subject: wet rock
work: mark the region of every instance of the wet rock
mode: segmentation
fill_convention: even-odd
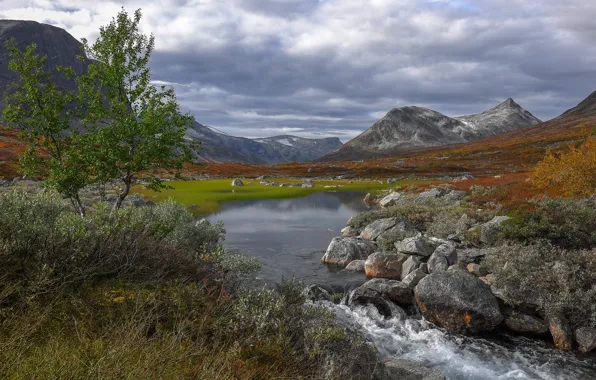
[[[348,264],[345,269],[347,271],[363,273],[365,272],[365,260],[354,260]]]
[[[444,374],[438,370],[428,368],[416,362],[405,360],[390,359],[384,362],[385,368],[386,376],[382,377],[388,380],[393,379],[398,380],[447,380]]]
[[[574,334],[576,342],[578,343],[578,348],[580,352],[586,353],[592,351],[596,348],[596,329],[587,327],[581,327],[576,329]]]
[[[401,282],[413,289],[423,278],[427,276],[428,275],[424,271],[419,268],[418,268],[406,276]]]
[[[367,305],[373,305],[379,312],[383,316],[387,318],[396,317],[401,319],[405,319],[406,315],[405,311],[389,300],[387,296],[372,289],[361,286],[361,287],[355,289],[350,295],[348,303],[350,306]]]
[[[409,275],[409,274],[413,272],[420,267],[421,263],[420,259],[418,257],[414,256],[409,256],[402,266],[402,274],[401,272],[402,279]]]
[[[530,315],[525,314],[515,310],[507,309],[504,314],[504,325],[510,330],[522,334],[531,334],[538,335],[547,333],[549,330],[547,323],[545,321]]]
[[[454,245],[453,244],[443,243],[438,246],[433,253],[433,254],[443,256],[447,261],[448,265],[453,265],[458,262],[458,257],[456,249]]]
[[[302,293],[306,299],[313,301],[331,301],[331,292],[323,287],[315,284],[316,285],[309,285],[305,287]]]
[[[379,201],[379,205],[382,207],[389,207],[395,205],[400,202],[403,198],[402,194],[397,192],[393,192],[384,197]]]
[[[428,269],[430,273],[433,273],[442,271],[446,271],[449,267],[449,265],[446,258],[440,254],[434,253],[433,253],[430,258],[427,264],[428,264]]]
[[[399,252],[412,255],[425,256],[423,257],[429,256],[435,251],[436,245],[429,240],[421,236],[416,236],[418,237],[407,238],[401,241],[394,243],[395,247]]]
[[[385,295],[393,302],[402,305],[409,305],[413,303],[413,290],[405,284],[400,281],[376,278],[366,282],[362,286],[366,288],[371,289],[381,294]]]
[[[344,237],[355,237],[359,235],[359,233],[358,229],[355,228],[350,226],[345,226],[341,231],[341,236]]]
[[[330,264],[345,266],[354,260],[364,260],[376,250],[376,244],[367,240],[359,238],[348,238],[336,237],[331,242],[325,254],[322,259],[323,262]]]
[[[401,278],[402,266],[407,259],[407,255],[381,252],[375,252],[366,259],[365,266],[365,272],[367,277],[372,278],[383,278],[399,280]]]
[[[469,272],[477,277],[484,277],[489,274],[488,273],[487,269],[481,265],[472,263],[467,265],[467,268],[468,272]]]
[[[567,320],[561,312],[551,312],[546,318],[551,335],[552,335],[555,347],[562,350],[571,350],[572,346],[572,333]]]
[[[244,186],[243,182],[239,179],[237,178],[233,180],[231,185],[234,186]]]
[[[455,333],[478,333],[492,330],[502,322],[503,318],[497,301],[489,287],[477,278],[464,271],[443,271],[432,273],[421,280],[415,288],[415,296],[418,307],[425,318],[435,324]]]
[[[480,241],[485,244],[491,244],[496,242],[501,236],[501,230],[500,225],[511,217],[506,216],[495,216],[491,221],[485,223],[480,226]]]

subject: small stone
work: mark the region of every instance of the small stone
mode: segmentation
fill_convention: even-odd
[[[538,335],[547,333],[549,329],[545,321],[540,319],[533,316],[528,315],[515,310],[511,310],[504,313],[504,323],[507,328],[515,332],[525,334],[534,334]]]
[[[233,180],[231,185],[234,186],[244,186],[243,182],[239,179],[237,178]]]
[[[586,353],[592,351],[596,348],[596,329],[587,327],[581,327],[575,330],[575,339],[578,343],[579,347],[578,348],[580,352]]]
[[[440,254],[437,254],[433,253],[428,262],[428,268],[430,273],[440,272],[441,271],[446,271],[449,267],[449,265],[446,258]]]
[[[424,272],[419,268],[418,268],[406,276],[402,281],[402,283],[406,284],[408,286],[413,289],[427,274]]]
[[[402,279],[409,275],[409,274],[413,272],[420,267],[421,263],[420,259],[418,257],[414,256],[409,256],[402,266]]]
[[[484,277],[489,274],[485,267],[482,266],[478,264],[477,264],[472,263],[467,265],[467,270],[471,273],[475,275],[477,277]]]
[[[441,255],[447,259],[448,265],[453,265],[457,263],[458,259],[457,252],[454,245],[446,243],[443,243],[437,247],[433,253],[434,254],[436,254]]]
[[[394,243],[395,247],[399,252],[412,255],[429,256],[433,253],[435,249],[435,245],[427,239],[421,236],[416,236],[418,237],[407,238],[401,241]]]
[[[344,237],[355,237],[359,235],[358,229],[355,228],[350,226],[345,226],[341,231],[341,236]]]

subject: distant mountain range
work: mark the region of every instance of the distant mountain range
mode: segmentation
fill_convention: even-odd
[[[199,159],[210,162],[236,162],[266,164],[279,163],[293,161],[312,161],[341,146],[341,141],[337,138],[309,139],[293,136],[278,136],[256,140],[228,135],[214,128],[195,123],[193,127],[187,134],[189,138],[197,139],[202,142],[202,149]],[[10,85],[16,78],[16,74],[8,69],[9,56],[4,46],[5,41],[14,36],[21,49],[32,43],[36,43],[38,52],[48,57],[47,68],[52,69],[58,66],[72,67],[77,74],[85,73],[88,63],[76,57],[81,54],[81,43],[63,29],[56,27],[31,21],[7,20],[0,20],[0,112],[3,107],[3,98]],[[53,78],[60,86],[73,89],[74,83],[66,79],[63,75],[56,73]]]
[[[457,117],[449,117],[438,112],[423,107],[409,106],[394,109],[390,111],[381,119],[364,132],[338,149],[319,159],[321,161],[327,161],[350,160],[398,154],[414,149],[455,144],[476,140],[522,128],[538,124],[540,120],[524,109],[511,98],[493,108],[479,114]]]

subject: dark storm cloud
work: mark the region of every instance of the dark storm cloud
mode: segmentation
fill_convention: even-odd
[[[151,62],[154,80],[175,86],[183,107],[194,113],[199,121],[231,133],[249,136],[262,136],[287,132],[307,136],[340,136],[345,140],[359,133],[392,108],[412,104],[429,107],[452,116],[480,112],[511,96],[541,119],[554,117],[576,104],[596,88],[596,47],[592,43],[596,35],[596,4],[589,0],[569,0],[565,2],[550,0],[468,0],[175,0],[148,2],[127,0],[124,4],[130,11],[141,6],[145,16],[143,29],[156,34],[157,49]],[[8,0],[4,17],[36,18],[67,27],[77,38],[94,36],[98,27],[111,19],[122,3],[69,2],[32,0],[25,6],[19,1]]]

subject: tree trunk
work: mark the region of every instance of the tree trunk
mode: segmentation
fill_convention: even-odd
[[[127,175],[127,176],[123,178],[124,186],[125,184],[124,190],[120,193],[111,213],[113,214],[116,210],[120,209],[124,200],[127,196],[129,193],[132,183],[132,175]]]

